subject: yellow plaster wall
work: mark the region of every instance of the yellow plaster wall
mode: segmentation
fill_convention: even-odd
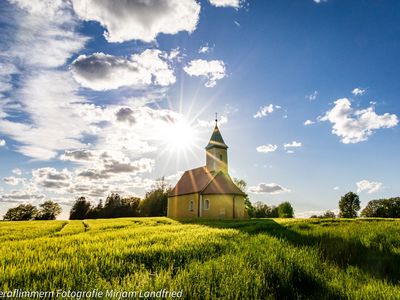
[[[168,197],[168,211],[167,216],[173,218],[197,218],[198,216],[198,196],[197,192],[192,194],[183,195]],[[194,204],[193,207],[193,211],[189,211],[189,202],[192,200]]]
[[[225,149],[217,148],[213,148],[206,151],[206,165],[208,169],[209,170],[217,172],[221,170],[225,173],[228,173],[228,163],[227,150]],[[220,155],[222,155],[222,162],[220,159]]]
[[[202,208],[201,214],[202,218],[219,219],[233,219],[233,201],[235,201],[235,219],[241,219],[245,218],[244,209],[244,200],[243,196],[227,195],[203,195],[202,198],[203,203]],[[206,211],[204,203],[207,198],[210,202],[210,208]]]
[[[243,196],[225,195],[202,195],[201,217],[207,219],[233,219],[233,197],[235,202],[235,219],[241,219],[245,218],[245,209]],[[197,192],[192,194],[169,197],[168,200],[168,217],[175,218],[198,218],[198,196]],[[207,210],[204,209],[204,204],[206,199],[210,200],[210,208]],[[194,204],[193,211],[189,211],[189,202],[192,200]]]

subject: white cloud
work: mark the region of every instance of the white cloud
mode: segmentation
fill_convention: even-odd
[[[135,160],[130,159],[120,152],[109,153],[107,152],[98,152],[94,151],[90,155],[90,162],[87,158],[88,156],[83,157],[79,155],[74,157],[73,161],[82,165],[72,171],[65,168],[60,170],[50,167],[41,168],[32,170],[32,177],[28,185],[38,190],[43,189],[62,195],[69,195],[73,194],[84,195],[91,197],[103,197],[112,192],[118,192],[125,195],[132,194],[131,187],[143,187],[143,180],[135,175],[151,172],[154,166],[154,159],[142,158]]]
[[[341,189],[337,186],[333,187],[333,190],[337,190]]]
[[[14,61],[16,61],[25,68],[30,67],[44,67],[49,68],[62,66],[72,54],[82,49],[88,38],[82,36],[74,31],[77,24],[77,19],[71,12],[70,2],[64,1],[28,1],[20,0],[11,2],[23,10],[16,13],[15,20],[19,27],[17,32],[12,39],[12,47],[4,53]]]
[[[359,142],[368,140],[368,137],[372,135],[377,129],[395,127],[398,123],[398,117],[394,114],[385,113],[381,115],[376,114],[372,106],[362,110],[355,110],[351,107],[351,103],[348,98],[337,99],[334,103],[336,105],[322,117],[320,117],[320,121],[328,121],[333,124],[332,133],[340,137],[341,137],[341,142],[346,144]]]
[[[366,90],[361,88],[354,88],[351,93],[356,96],[361,96],[365,94]]]
[[[2,147],[6,145],[6,141],[2,139],[0,139],[0,147]]]
[[[208,44],[208,43],[205,45],[200,47],[198,51],[198,53],[204,53],[202,54],[209,53],[212,49]]]
[[[376,192],[380,190],[382,186],[382,183],[380,182],[375,182],[366,180],[362,180],[356,183],[357,187],[357,193],[359,193],[365,191],[370,194]]]
[[[284,143],[284,148],[286,152],[286,153],[291,154],[295,153],[294,152],[294,151],[290,149],[293,148],[297,148],[302,146],[302,143],[300,142],[293,141],[293,142],[285,144]]]
[[[11,192],[0,195],[0,202],[7,203],[23,203],[35,201],[40,201],[44,199],[45,199],[45,195],[43,193],[39,192],[35,189],[31,188],[24,188],[26,189],[16,190],[12,190]]]
[[[19,178],[12,176],[8,177],[4,177],[3,180],[6,184],[16,186],[14,185],[18,185],[21,184],[25,182],[25,179],[23,178]]]
[[[207,78],[207,82],[205,84],[206,87],[214,87],[219,79],[223,79],[226,75],[226,70],[224,62],[221,60],[214,60],[208,61],[200,59],[190,61],[188,65],[187,65],[182,69],[190,76],[195,76]]]
[[[328,0],[312,0],[316,3],[319,4],[324,2],[328,2]]]
[[[163,86],[167,86],[175,83],[176,78],[166,59],[169,56],[164,52],[154,49],[147,49],[141,53],[132,55],[130,58],[118,57],[101,53],[95,53],[89,56],[81,55],[72,63],[72,71],[76,80],[83,86],[98,91],[114,89],[125,86],[136,87],[143,87],[153,84]]]
[[[253,118],[261,118],[267,116],[267,115],[272,113],[275,109],[281,109],[281,106],[277,105],[276,105],[271,104],[260,107],[260,108],[253,116]]]
[[[81,88],[65,64],[73,54],[79,53],[87,39],[76,32],[77,18],[71,12],[70,1],[24,1],[18,1],[24,8],[23,12],[15,6],[15,22],[16,31],[11,34],[1,33],[6,36],[1,47],[5,49],[0,56],[0,89],[2,82],[9,83],[10,75],[19,74],[13,78],[14,88],[7,97],[0,95],[0,133],[12,141],[13,149],[31,158],[44,160],[59,159],[71,161],[72,169],[57,169],[49,167],[32,170],[32,177],[23,182],[22,190],[3,193],[0,202],[37,200],[45,197],[43,192],[48,190],[66,197],[71,193],[79,194],[86,189],[86,194],[93,197],[102,196],[111,191],[119,191],[132,194],[131,189],[137,186],[146,187],[152,180],[139,177],[152,171],[155,163],[153,159],[142,156],[158,149],[165,141],[165,132],[184,116],[167,109],[153,109],[142,105],[157,101],[145,92],[137,92],[133,95],[122,96],[111,104],[93,105],[80,95]],[[170,85],[169,63],[178,58],[180,52],[176,49],[168,53],[157,50],[149,50],[124,59],[134,61],[143,69],[151,73],[151,84],[162,86]],[[141,104],[135,104],[128,97],[143,98]],[[160,67],[160,61],[168,65],[168,70]],[[20,170],[12,173],[18,175],[23,174]],[[7,68],[3,67],[6,60],[9,64]],[[157,98],[161,98],[165,95],[160,92]],[[16,183],[16,180],[8,179],[8,182]],[[165,90],[157,87],[158,91]]]
[[[193,32],[196,28],[199,19],[200,5],[194,0],[157,0],[135,1],[123,1],[93,0],[73,0],[73,8],[81,19],[89,21],[91,20],[99,22],[106,29],[104,35],[108,42],[123,42],[131,40],[141,40],[145,42],[149,42],[154,41],[158,34],[162,33],[169,34],[175,34],[181,31]]]
[[[94,158],[94,154],[90,150],[86,149],[78,149],[76,150],[68,150],[62,155],[60,157],[61,160],[78,162],[81,161],[89,161],[93,159]]]
[[[72,183],[72,173],[66,169],[59,171],[54,168],[47,167],[43,168],[36,169],[32,171],[32,181],[36,187],[42,187],[47,189],[52,190],[58,193],[63,193],[65,189],[69,188]]]
[[[315,90],[312,94],[305,96],[305,98],[311,101],[313,101],[317,99],[318,95],[318,91]]]
[[[256,148],[257,152],[263,153],[267,153],[276,151],[278,147],[277,145],[269,144],[265,144],[267,145],[263,145],[259,146]]]
[[[4,62],[0,63],[0,93],[5,92],[6,92],[12,89],[12,82],[11,84],[12,78],[12,74],[14,74],[18,73],[18,71],[16,67],[12,64],[8,62]]]
[[[314,121],[310,120],[306,120],[304,123],[305,126],[311,125],[315,123]]]
[[[12,173],[16,175],[22,175],[22,170],[18,168],[16,168],[12,170]]]
[[[258,185],[249,187],[249,192],[255,194],[278,194],[286,192],[290,192],[290,190],[279,185],[275,183],[259,183]]]
[[[83,104],[76,104],[83,100],[76,95],[77,87],[74,81],[68,73],[57,71],[42,71],[25,76],[21,89],[15,92],[23,106],[21,111],[30,116],[22,121],[12,121],[8,119],[0,119],[0,131],[6,134],[20,144],[16,147],[17,151],[27,156],[39,159],[49,159],[55,157],[57,150],[72,148],[82,148],[85,146],[80,140],[84,134],[90,127],[90,123],[77,115],[77,108]]]
[[[209,0],[210,4],[217,7],[228,7],[239,8],[241,4],[241,1],[239,0]]]
[[[158,144],[166,138],[159,133],[173,125],[182,115],[169,110],[113,105],[101,107],[86,103],[77,95],[78,87],[68,72],[47,71],[27,77],[22,88],[18,93],[23,105],[21,111],[29,116],[23,123],[0,118],[0,131],[5,133],[17,142],[16,150],[25,155],[36,159],[47,160],[58,156],[59,151],[87,149],[89,145],[84,142],[86,137],[90,135],[94,141],[94,145],[90,145],[91,148],[107,151],[111,149],[123,149],[133,156],[149,152],[155,151]]]
[[[302,143],[300,142],[293,141],[293,142],[285,144],[284,145],[285,150],[289,148],[294,148],[301,147],[302,145]]]
[[[76,87],[69,73],[60,69],[74,53],[80,51],[88,39],[75,32],[78,19],[72,14],[70,3],[66,1],[12,1],[14,5],[8,16],[15,26],[15,30],[4,33],[3,48],[0,64],[5,62],[14,66],[7,68],[9,74],[19,74],[15,78],[15,87],[1,104],[0,113],[0,131],[16,141],[16,147],[17,151],[31,157],[48,159],[55,156],[54,148],[74,148],[81,144],[77,139],[71,137],[81,136],[83,122],[74,116],[72,104],[83,100],[76,95]],[[22,114],[25,118],[17,118]]]

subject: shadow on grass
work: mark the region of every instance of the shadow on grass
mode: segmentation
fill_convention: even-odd
[[[264,288],[261,292],[262,298],[269,299],[343,299],[347,298],[341,292],[331,288],[323,281],[306,271],[301,264],[294,263],[289,270],[283,272],[270,267],[262,266],[258,266],[260,272],[264,272]],[[253,235],[260,234],[265,234],[282,238],[286,240],[297,239],[301,237],[295,237],[295,232],[290,232],[283,226],[270,219],[264,219],[262,220],[248,220],[244,221],[226,220],[222,221],[214,220],[180,220],[184,224],[195,224],[217,228],[223,228],[236,229],[242,232]]]
[[[351,238],[347,239],[330,235],[326,233],[315,235],[304,233],[304,234],[282,225],[271,219],[253,219],[244,221],[228,220],[221,221],[217,220],[202,220],[199,222],[194,222],[207,226],[221,228],[229,228],[236,229],[249,234],[265,234],[285,240],[295,246],[310,246],[318,249],[321,259],[333,263],[342,268],[350,266],[354,266],[378,279],[385,280],[394,284],[400,284],[400,255],[394,253],[389,250],[381,250],[363,245],[359,239]],[[299,224],[297,228],[304,231],[311,228],[308,224]]]

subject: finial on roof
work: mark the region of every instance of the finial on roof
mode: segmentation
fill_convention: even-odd
[[[215,121],[217,127],[218,118],[217,115],[217,111],[215,114]]]

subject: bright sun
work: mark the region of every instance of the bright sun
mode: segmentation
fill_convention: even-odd
[[[165,128],[165,137],[166,145],[169,151],[174,152],[179,151],[177,152],[182,152],[190,149],[194,146],[197,134],[196,130],[192,127],[188,121],[184,119],[181,119],[176,122],[169,125]]]

